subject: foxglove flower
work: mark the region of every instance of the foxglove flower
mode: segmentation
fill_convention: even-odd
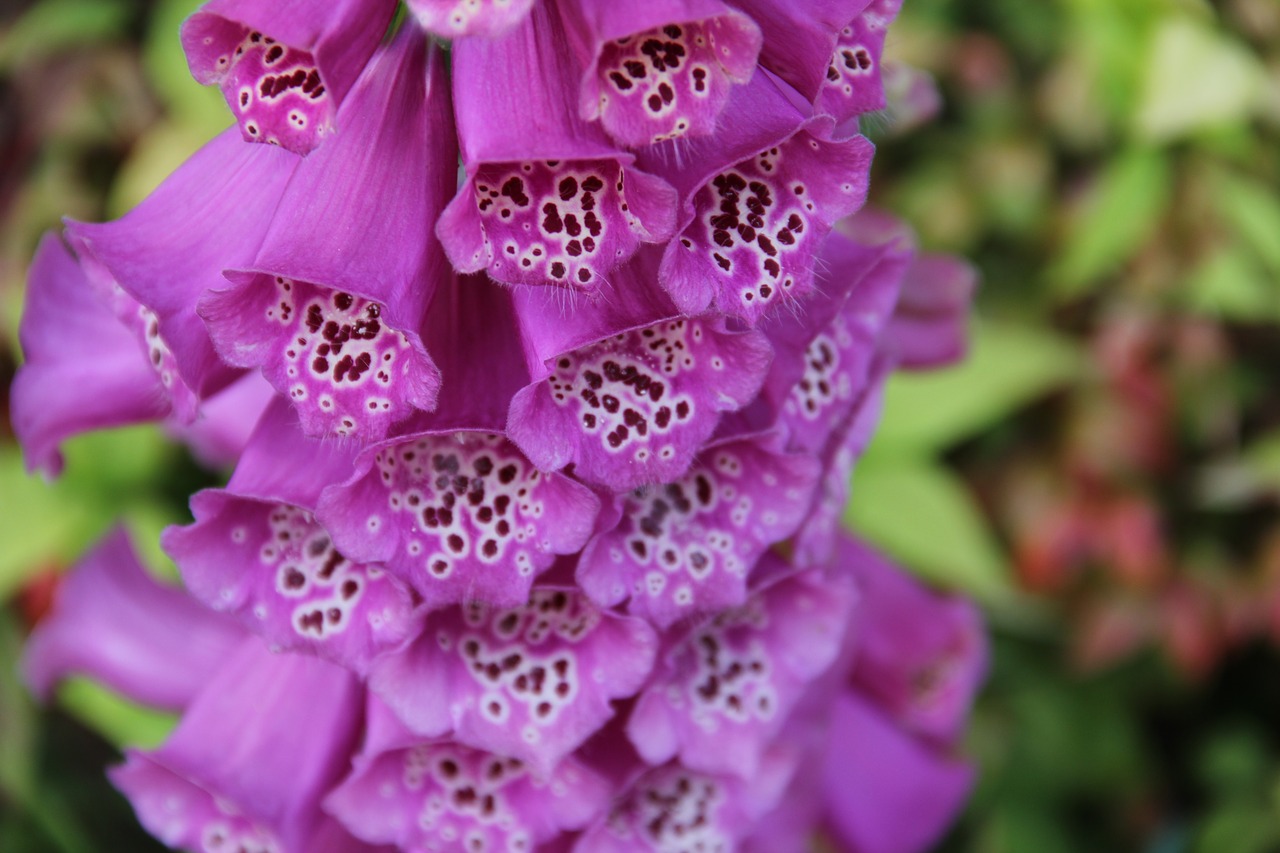
[[[578,95],[581,118],[600,121],[607,134],[622,146],[636,148],[679,137],[706,136],[714,132],[732,86],[748,82],[754,73],[761,43],[760,30],[750,17],[717,0],[663,0],[642,4],[595,3],[590,0],[558,0],[567,21],[566,34],[579,50],[584,71]]]
[[[835,139],[833,118],[826,115],[808,116],[770,75],[761,71],[746,85],[734,91],[724,117],[722,134],[711,140],[690,144],[671,173],[682,202],[677,238],[668,244],[660,273],[662,283],[683,312],[697,314],[710,308],[753,324],[773,308],[813,290],[815,256],[835,221],[858,210],[865,200],[873,147],[863,136]],[[672,152],[660,149],[649,153],[645,161],[651,168],[663,161],[672,170]]]
[[[273,4],[242,0],[210,0],[182,25],[182,42],[193,77],[200,83],[219,86],[246,140],[278,145],[297,154],[308,154],[333,132],[336,113],[384,33],[396,6],[392,0],[295,0]]]
[[[133,699],[183,713],[159,749],[130,752],[111,776],[157,838],[185,850],[290,853],[589,853],[802,850],[816,830],[859,853],[916,853],[944,829],[973,780],[956,744],[986,662],[980,622],[972,605],[928,591],[837,528],[856,464],[874,431],[886,382],[896,369],[929,369],[961,354],[973,273],[958,260],[919,254],[905,225],[864,211],[872,144],[857,133],[860,114],[883,107],[881,50],[895,0],[652,0],[412,0],[383,43],[389,2],[211,0],[182,29],[196,78],[221,85],[238,120],[125,218],[45,238],[35,261],[13,412],[29,465],[57,473],[59,442],[86,429],[160,418],[210,465],[235,465],[226,484],[191,497],[192,521],[162,534],[187,592],[151,581],[117,532],[67,580],[51,616],[35,632],[23,668],[42,695],[68,674],[96,676]]]
[[[615,147],[601,129],[580,119],[577,113],[577,67],[566,59],[569,49],[557,5],[542,1],[511,33],[496,39],[464,38],[453,49],[454,97],[462,159],[468,177],[440,219],[436,230],[456,270],[463,272],[486,271],[493,279],[514,284],[549,284],[592,290],[643,243],[665,242],[674,227],[674,190],[663,180],[634,167],[634,156]],[[495,68],[522,68],[522,77],[506,80],[492,75]]]
[[[374,58],[336,117],[344,132],[298,166],[255,258],[228,275],[234,286],[208,295],[199,306],[222,358],[240,367],[260,367],[270,382],[293,402],[309,435],[355,436],[366,442],[378,440],[414,410],[432,408],[440,380],[421,340],[421,325],[434,290],[447,276],[439,247],[420,226],[437,216],[454,183],[454,149],[447,134],[450,115],[440,54],[409,30]]]

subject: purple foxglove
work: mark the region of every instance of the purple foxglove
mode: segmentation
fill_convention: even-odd
[[[800,524],[819,474],[814,457],[782,453],[775,438],[756,437],[709,443],[686,475],[668,484],[645,487],[613,498],[620,521],[616,526],[593,537],[580,558],[576,575],[584,591],[602,606],[612,606],[628,599],[628,611],[665,629],[687,617],[745,604],[748,576],[768,547],[791,536]]]
[[[505,34],[527,17],[536,0],[406,0],[406,4],[415,18],[424,29],[442,38],[458,38],[466,36],[496,37]]]
[[[856,464],[872,439],[882,411],[885,381],[893,365],[888,358],[880,357],[871,366],[867,384],[845,421],[834,431],[821,456],[824,474],[806,519],[796,535],[793,559],[797,566],[825,565],[831,560],[837,548],[841,518],[850,493],[851,480]]]
[[[518,759],[545,775],[613,716],[610,700],[635,695],[651,672],[657,640],[654,631],[642,620],[618,616],[593,605],[582,593],[570,587],[535,587],[527,604],[512,608],[496,608],[477,603],[435,612],[420,637],[402,651],[382,657],[375,666],[369,685],[413,732],[429,739],[450,734],[459,744]]]
[[[973,603],[957,597],[942,597],[928,590],[863,543],[848,538],[842,544],[839,562],[853,574],[863,604],[852,642],[857,654],[852,683],[870,700],[876,703],[899,727],[919,738],[946,746],[952,744],[960,733],[987,667],[987,649],[981,618]]]
[[[87,675],[101,681],[134,701],[171,709],[183,709],[201,691],[245,636],[230,620],[207,611],[176,588],[156,582],[140,564],[124,531],[118,528],[107,535],[60,584],[51,613],[41,621],[27,644],[22,663],[25,680],[39,696],[48,697],[57,683],[69,675]]]
[[[202,84],[219,86],[246,140],[268,143],[305,155],[334,131],[336,113],[385,32],[396,6],[393,0],[286,0],[272,4],[247,0],[210,0],[182,24],[181,39],[193,77]]]
[[[923,853],[933,845],[954,819],[972,787],[975,775],[971,766],[940,754],[900,730],[864,697],[849,692],[836,701],[831,722],[831,736],[822,755],[813,758],[822,763],[824,803],[829,831],[844,849],[867,853]]]
[[[731,851],[779,801],[794,771],[795,757],[787,751],[774,749],[765,754],[756,773],[746,778],[693,771],[671,762],[639,773],[625,785],[622,795],[616,798],[608,815],[591,826],[574,845],[571,853],[664,853],[668,851]]]
[[[352,470],[351,448],[304,438],[286,404],[280,400],[262,421],[227,489],[211,489],[196,494],[191,501],[195,524],[167,530],[161,542],[179,566],[189,591],[214,610],[234,614],[247,629],[261,635],[274,647],[313,653],[363,674],[377,654],[395,647],[414,636],[421,627],[409,589],[378,566],[354,562],[337,549],[329,532],[315,520],[314,513],[323,483],[342,479]],[[282,479],[279,471],[305,471],[305,475]]]
[[[562,474],[540,472],[501,432],[420,433],[372,446],[362,454],[352,478],[327,490],[319,504],[319,517],[342,552],[362,562],[379,563],[418,592],[430,609],[476,599],[497,606],[516,606],[526,601],[534,578],[549,568],[557,555],[578,552],[592,533],[600,502],[589,489]]]
[[[901,298],[887,332],[900,366],[905,369],[928,369],[950,364],[962,358],[967,349],[967,318],[976,284],[976,272],[971,265],[953,256],[939,255],[920,255],[910,267],[903,282]]]
[[[777,79],[761,71],[747,85],[733,89],[719,132],[708,140],[692,140],[672,164],[672,152],[662,147],[645,155],[644,163],[652,170],[663,161],[682,201],[677,237],[667,247],[660,273],[661,282],[684,313],[697,314],[711,308],[754,324],[775,307],[813,290],[815,257],[833,223],[859,209],[865,200],[873,146],[862,136],[834,140],[832,118],[824,116],[810,117],[794,104]]]
[[[97,292],[56,234],[43,236],[29,273],[26,307],[18,331],[25,360],[14,379],[12,391],[12,427],[23,448],[27,468],[55,475],[61,472],[62,460],[58,447],[66,439],[88,430],[159,419],[173,410],[155,362],[150,362],[133,331],[120,322],[105,294]]]
[[[138,333],[174,402],[175,412],[188,421],[195,417],[196,400],[226,386],[238,373],[219,359],[196,311],[196,303],[207,289],[225,285],[221,270],[249,262],[257,250],[283,190],[296,165],[296,157],[265,147],[246,147],[228,130],[206,145],[159,186],[150,196],[121,219],[105,223],[67,222],[67,236],[93,283],[116,297],[118,315]]]
[[[832,116],[839,122],[887,107],[881,61],[887,29],[900,10],[902,0],[872,0],[863,11],[840,30],[820,91],[815,102],[818,110]]]
[[[320,810],[320,800],[346,770],[360,730],[363,691],[355,678],[342,669],[310,657],[272,654],[255,638],[249,638],[231,654],[190,704],[178,726],[162,746],[152,751],[128,750],[125,764],[112,770],[112,780],[132,802],[142,824],[169,846],[203,850],[257,850],[286,852],[311,850],[310,838],[332,832]]]
[[[576,477],[615,491],[627,491],[647,484],[672,482],[685,474],[702,444],[713,434],[723,412],[740,409],[758,393],[773,352],[764,337],[756,331],[733,331],[724,316],[681,317],[652,281],[655,254],[647,252],[618,274],[614,283],[596,299],[582,302],[565,323],[565,311],[551,291],[517,293],[517,311],[538,372],[535,381],[512,398],[508,428],[512,440],[543,470],[556,470],[573,463]]]
[[[513,284],[553,284],[591,291],[643,243],[663,242],[671,236],[677,199],[668,183],[633,167],[634,156],[619,151],[598,127],[578,118],[576,92],[578,72],[555,4],[542,1],[511,33],[497,39],[464,38],[452,48],[454,92],[459,136],[467,179],[437,223],[437,233],[456,270],[463,273],[485,271],[496,280]],[[520,77],[493,76],[494,68],[521,68]]]
[[[354,771],[328,797],[324,806],[356,836],[372,843],[393,844],[407,853],[493,851],[531,852],[566,830],[578,829],[595,819],[606,807],[610,793],[606,780],[572,757],[560,762],[550,773],[541,773],[518,759],[488,753],[447,740],[417,738],[402,726],[390,710],[371,700],[369,712],[369,734],[362,754],[356,758]]]
[[[659,764],[678,756],[683,766],[708,773],[726,773],[749,777],[755,774],[764,753],[809,683],[837,660],[852,603],[849,588],[815,570],[770,584],[737,608],[727,610],[675,637],[663,652],[651,683],[640,696],[627,725],[627,734],[638,753],[650,764]],[[787,566],[771,556],[765,572],[783,572]]]
[[[872,4],[872,0],[810,0],[801,4],[787,0],[737,0],[737,5],[754,18],[765,35],[761,53],[761,63],[787,82],[812,103],[822,104],[823,86],[828,83],[828,72],[838,58],[836,53],[839,40],[852,25]]]
[[[820,258],[824,271],[819,280],[819,292],[807,301],[805,313],[776,315],[761,327],[774,345],[776,357],[761,397],[770,415],[786,427],[789,448],[820,454],[832,434],[846,420],[867,385],[872,363],[882,347],[881,337],[894,312],[904,275],[913,259],[910,249],[900,243],[862,244],[836,232],[827,240]]]
[[[760,30],[748,16],[717,0],[660,0],[644,3],[601,3],[590,0],[560,0],[570,39],[579,42],[584,68],[579,95],[579,112],[585,120],[598,120],[610,137],[623,146],[637,148],[682,136],[707,136],[714,132],[732,86],[745,83],[753,76],[761,44]]]
[[[436,218],[456,179],[454,147],[446,130],[451,120],[441,55],[410,28],[374,58],[339,112],[340,132],[329,144],[299,165],[255,259],[230,276],[233,287],[210,294],[199,307],[222,358],[241,367],[260,367],[273,386],[293,402],[309,435],[354,436],[365,442],[378,441],[415,410],[434,407],[439,378],[419,336],[430,297],[448,274],[440,249],[421,225]]]

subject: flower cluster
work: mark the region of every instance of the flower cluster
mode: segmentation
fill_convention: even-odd
[[[408,0],[403,22],[392,0],[211,0],[182,27],[192,74],[222,89],[238,124],[208,144],[126,217],[102,225],[74,222],[42,243],[33,266],[13,411],[31,466],[57,473],[59,442],[86,429],[161,418],[205,460],[235,466],[227,485],[192,497],[193,523],[164,534],[187,592],[157,584],[139,566],[123,534],[112,534],[63,585],[55,610],[34,635],[24,666],[40,693],[70,672],[90,672],[133,699],[182,712],[180,725],[158,750],[132,751],[112,775],[148,829],[171,846],[202,851],[800,851],[817,828],[859,853],[921,850],[945,828],[968,790],[972,770],[952,755],[986,658],[974,607],[930,593],[837,529],[853,466],[874,429],[885,379],[894,369],[938,366],[960,355],[973,274],[959,261],[919,255],[901,224],[863,212],[873,146],[858,132],[859,116],[885,107],[881,54],[894,0],[649,0]]]

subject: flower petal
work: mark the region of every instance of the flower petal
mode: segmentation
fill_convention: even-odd
[[[178,564],[190,591],[216,611],[232,613],[247,629],[259,634],[274,647],[312,653],[364,675],[375,656],[399,645],[422,629],[408,589],[379,567],[350,561],[335,548],[327,531],[316,522],[311,512],[301,506],[208,489],[192,497],[193,525],[167,530],[162,543]]]
[[[756,20],[765,36],[761,54],[761,63],[790,84],[812,102],[818,101],[834,53],[839,34],[870,5],[871,0],[809,0],[801,4],[788,0],[738,0],[738,5]]]
[[[518,758],[546,774],[614,715],[609,700],[630,696],[640,689],[652,666],[657,638],[645,622],[602,611],[573,588],[535,587],[527,604],[506,610],[475,603],[434,613],[421,637],[403,651],[380,659],[369,684],[412,730],[423,736],[437,737],[452,731],[457,742],[496,754]]]
[[[949,255],[921,255],[910,268],[903,283],[902,298],[892,319],[887,333],[902,368],[915,370],[942,367],[962,358],[967,349],[967,321],[973,294],[977,284],[977,271],[965,261]]]
[[[237,839],[249,849],[277,851],[308,850],[306,843],[324,824],[318,802],[347,769],[361,723],[362,691],[355,678],[342,669],[309,657],[269,653],[257,638],[247,638],[188,708],[176,730],[157,751],[128,751],[126,763],[111,772],[112,781],[131,799],[142,825],[167,844],[177,847],[222,850],[211,840],[218,835],[235,850]]]
[[[180,34],[191,72],[200,84],[219,85],[246,141],[268,142],[301,155],[310,152],[333,130],[335,114],[385,32],[396,6],[393,0],[294,0],[266,4],[245,0],[210,0],[184,23]]]
[[[14,432],[23,448],[27,468],[57,475],[63,465],[58,445],[68,438],[88,430],[158,419],[172,409],[157,372],[148,362],[134,334],[123,325],[55,234],[43,236],[30,269],[25,309],[18,331],[25,359],[13,382],[11,410]]]
[[[607,133],[622,146],[639,147],[682,136],[706,136],[713,132],[733,85],[747,82],[754,72],[761,44],[760,30],[749,17],[716,0],[659,0],[643,3],[594,3],[587,0],[564,0],[562,4],[572,32],[588,44],[583,56],[588,56],[579,94],[581,117],[600,121]]]
[[[711,307],[754,324],[773,307],[813,289],[815,257],[835,221],[860,209],[866,197],[873,146],[861,135],[834,141],[832,121],[826,117],[806,119],[769,75],[761,73],[733,93],[722,130],[709,141],[722,145],[690,146],[673,181],[680,190],[684,204],[679,236],[666,249],[660,276],[663,285],[684,313],[699,313]]]
[[[864,10],[840,30],[821,90],[815,102],[819,110],[834,117],[838,124],[861,114],[885,109],[886,102],[881,60],[888,26],[898,14],[902,0],[873,0]]]
[[[627,724],[627,734],[638,752],[652,765],[678,756],[684,766],[707,773],[730,773],[747,778],[756,773],[765,751],[808,684],[837,659],[849,614],[851,589],[815,570],[778,581],[753,595],[744,606],[724,612],[698,625],[676,641],[661,660],[649,686],[639,699]],[[778,557],[765,558],[780,568]]]
[[[355,474],[344,484],[328,489],[320,502],[319,516],[344,554],[361,561],[381,563],[420,593],[429,609],[467,601],[480,601],[496,606],[515,606],[527,601],[533,579],[552,565],[556,555],[578,552],[591,534],[600,503],[592,491],[560,474],[539,472],[501,433],[459,432],[415,435],[374,446],[362,455]]]
[[[591,539],[578,563],[577,578],[585,592],[603,606],[613,606],[629,596],[628,610],[665,629],[682,618],[744,604],[748,574],[768,547],[796,532],[820,472],[814,457],[784,454],[763,438],[714,443],[701,453],[690,472],[675,482],[636,491],[615,499],[622,519],[618,526]]]
[[[920,853],[932,846],[955,818],[975,781],[973,767],[944,757],[902,732],[858,693],[848,693],[837,702],[831,729],[833,734],[824,758],[825,798],[829,825],[839,843],[860,853]]]
[[[423,28],[442,38],[450,39],[468,36],[497,37],[509,31],[525,19],[536,0],[406,0],[406,5]]]
[[[411,853],[431,851],[530,851],[566,830],[577,829],[597,817],[607,805],[610,790],[602,778],[571,757],[563,761],[549,775],[540,774],[517,759],[493,755],[448,741],[404,738],[387,748],[369,748],[356,761],[354,772],[326,799],[326,808],[359,837],[374,843],[392,843]],[[391,716],[374,701],[370,709],[372,729],[378,716]]]
[[[618,151],[599,128],[578,118],[576,101],[577,69],[555,3],[536,4],[529,17],[501,39],[464,39],[455,44],[451,55],[459,136],[467,179],[438,222],[437,233],[458,272],[485,271],[496,280],[514,284],[561,284],[580,289],[595,289],[611,270],[631,256],[642,242],[663,242],[672,234],[677,198],[667,182],[632,168],[633,156]],[[522,68],[521,77],[507,79],[492,73],[493,68]]]
[[[225,387],[237,374],[220,361],[196,311],[196,303],[207,289],[223,285],[222,269],[248,263],[261,244],[263,234],[297,161],[290,154],[265,146],[246,147],[228,130],[203,147],[134,209],[120,219],[105,223],[66,222],[68,238],[93,282],[108,292],[117,286],[146,310],[139,320],[136,307],[130,317],[156,364],[168,370],[171,352],[173,377],[165,386],[175,395],[179,382],[201,397]],[[193,404],[186,420],[195,416]]]
[[[981,617],[971,600],[935,594],[857,539],[844,538],[838,559],[843,568],[854,576],[862,600],[861,615],[851,641],[858,651],[852,681],[896,723],[910,733],[945,746],[952,744],[961,732],[976,693],[986,673],[988,653]]]
[[[60,584],[51,614],[40,622],[28,642],[21,665],[26,680],[36,694],[47,698],[57,682],[72,674],[90,675],[139,703],[179,710],[190,703],[245,635],[234,623],[205,609],[179,589],[158,583],[142,568],[122,528],[108,534]]]
[[[611,287],[597,300],[584,300],[569,313],[536,294],[517,304],[528,347],[544,362],[540,374],[512,400],[508,426],[511,437],[540,469],[552,472],[572,463],[579,478],[620,492],[647,484],[671,482],[684,475],[702,444],[711,436],[723,412],[740,409],[757,394],[773,353],[761,333],[731,331],[724,317],[688,318],[678,316],[665,299],[654,298],[649,253],[622,269]]]
[[[429,48],[420,34],[409,29],[376,56],[347,99],[338,119],[346,129],[298,167],[257,256],[247,270],[229,275],[234,287],[208,295],[199,308],[221,356],[240,367],[261,367],[268,380],[298,408],[307,434],[354,436],[365,442],[378,441],[415,410],[433,408],[440,378],[419,337],[427,304],[449,272],[437,244],[423,235],[423,223],[433,221],[456,184],[447,90],[439,50]]]

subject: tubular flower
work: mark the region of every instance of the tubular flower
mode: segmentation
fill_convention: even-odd
[[[208,144],[134,211],[110,224],[67,223],[65,239],[47,235],[34,261],[12,412],[30,467],[59,472],[58,443],[87,429],[159,419],[211,464],[235,466],[227,483],[191,497],[192,522],[162,535],[187,590],[152,580],[117,531],[84,560],[29,643],[23,672],[44,697],[68,674],[95,676],[132,699],[183,713],[163,746],[130,752],[111,776],[158,839],[183,850],[287,853],[655,853],[801,850],[818,831],[851,852],[921,851],[951,821],[973,779],[955,747],[986,663],[981,623],[971,604],[930,592],[838,528],[853,469],[875,430],[885,383],[896,369],[929,369],[960,357],[975,276],[960,260],[919,254],[906,226],[863,211],[873,146],[856,131],[857,115],[882,106],[881,46],[898,4],[886,0],[606,2],[602,0],[413,0],[392,28],[389,2],[212,0],[181,31],[194,75],[222,87],[239,125]]]

